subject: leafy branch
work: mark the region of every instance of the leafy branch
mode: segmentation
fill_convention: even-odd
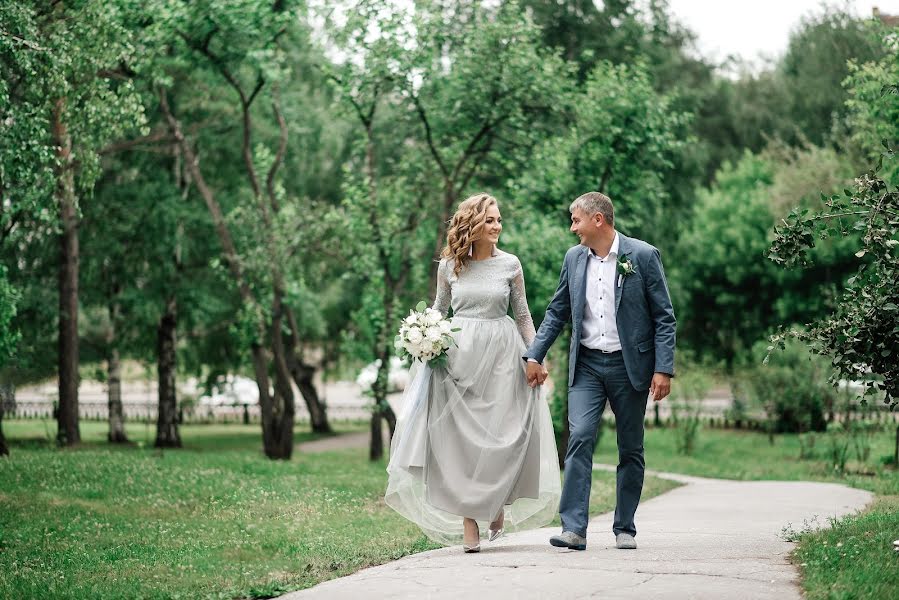
[[[899,188],[890,190],[888,184],[879,176],[885,160],[895,159],[895,153],[884,139],[886,151],[881,154],[876,167],[856,179],[854,188],[844,190],[844,195],[822,196],[827,210],[811,214],[807,209],[795,210],[775,228],[775,238],[770,248],[768,258],[785,267],[805,266],[809,264],[808,251],[815,246],[816,240],[838,235],[844,237],[860,233],[861,246],[855,254],[862,262],[853,276],[848,279],[837,307],[832,314],[807,326],[805,330],[782,330],[772,338],[769,352],[776,347],[783,348],[787,337],[799,338],[818,354],[831,356],[833,370],[830,382],[836,385],[840,380],[863,381],[866,385],[865,398],[883,395],[884,402],[894,409],[899,403],[899,238]]]

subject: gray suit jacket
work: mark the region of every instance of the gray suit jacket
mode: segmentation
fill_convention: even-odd
[[[642,241],[619,234],[619,259],[626,254],[636,268],[636,272],[624,277],[622,286],[618,287],[617,268],[615,286],[616,321],[626,368],[631,384],[638,390],[648,389],[654,372],[674,374],[674,356],[676,321],[659,252],[656,248]],[[586,297],[586,267],[589,248],[579,245],[569,249],[565,257],[558,287],[546,310],[545,317],[533,342],[523,356],[541,362],[566,323],[571,320],[573,327],[569,358],[569,387],[573,385],[575,369],[580,345]]]

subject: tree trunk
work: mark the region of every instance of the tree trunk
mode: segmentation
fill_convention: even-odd
[[[70,446],[80,443],[78,404],[79,373],[78,322],[78,274],[79,268],[78,219],[76,203],[71,139],[64,118],[66,100],[62,98],[56,101],[53,117],[53,133],[58,159],[55,194],[60,213],[62,232],[60,239],[58,351],[59,390],[58,423],[57,440],[60,445]]]
[[[180,438],[177,408],[176,377],[176,360],[177,302],[174,297],[169,297],[166,303],[165,311],[160,320],[157,331],[158,408],[157,431],[155,447],[160,448],[182,448],[182,442]]]
[[[302,361],[298,353],[298,342],[299,337],[296,319],[293,309],[284,304],[284,313],[288,321],[290,333],[287,337],[287,346],[284,351],[288,369],[302,395],[309,413],[312,431],[318,433],[333,433],[327,417],[326,407],[319,397],[313,381],[315,371],[314,367]]]
[[[276,286],[273,297],[271,330],[275,383],[274,397],[272,399],[272,408],[268,418],[263,420],[265,446],[264,451],[269,458],[287,460],[291,459],[293,448],[293,432],[295,412],[295,404],[290,375],[285,357],[285,350],[281,331],[283,319],[283,292]]]
[[[894,457],[893,466],[899,468],[899,425],[897,425],[896,431]],[[2,431],[0,431],[0,436],[2,436]],[[2,413],[0,413],[0,417],[2,417]]]
[[[160,89],[160,107],[180,148],[189,171],[212,217],[214,226],[223,250],[224,257],[237,287],[242,301],[247,305],[257,305],[256,300],[243,273],[243,268],[220,205],[211,189],[207,184],[200,168],[198,159],[189,143],[183,134],[181,124],[175,117],[170,108],[165,91]],[[276,447],[272,428],[274,413],[269,384],[267,353],[261,343],[265,329],[263,323],[257,323],[257,339],[251,343],[251,352],[255,378],[259,392],[259,401],[263,426],[263,445],[268,456],[268,449]]]
[[[434,258],[430,267],[429,276],[429,289],[436,292],[437,286],[437,276],[438,262],[443,249],[446,244],[446,238],[448,231],[448,222],[452,214],[453,207],[457,202],[457,194],[453,187],[449,182],[445,184],[442,212],[438,225],[435,251]]]
[[[115,348],[111,348],[108,360],[108,418],[109,424],[108,441],[112,443],[128,443],[124,425],[124,419],[121,389],[121,377],[119,351]]]
[[[384,455],[383,433],[382,426],[382,419],[387,422],[389,430],[389,439],[392,440],[395,433],[396,425],[396,417],[394,412],[386,401],[380,402],[376,400],[376,404],[373,410],[370,425],[370,461],[380,460]]]
[[[382,459],[384,452],[383,444],[382,421],[382,417],[377,405],[373,409],[370,424],[370,452],[369,457],[371,461],[376,461]]]
[[[125,430],[122,397],[120,358],[116,338],[119,315],[119,307],[117,302],[112,301],[109,306],[110,325],[106,339],[108,351],[107,365],[108,369],[108,422],[109,426],[108,441],[112,443],[127,443],[128,441]],[[118,290],[114,289],[113,294],[117,294]]]
[[[9,450],[3,432],[2,423],[6,401],[6,397],[0,389],[0,456],[5,456],[9,455]]]
[[[370,452],[370,460],[374,461],[382,459],[384,452],[381,419],[387,420],[389,428],[390,440],[392,441],[396,426],[396,417],[387,400],[390,359],[392,345],[385,345],[382,340],[376,356],[381,362],[375,382],[372,387],[375,404],[373,408],[371,427]],[[392,303],[388,303],[385,307],[389,316],[392,311]],[[389,317],[386,322],[390,322]]]

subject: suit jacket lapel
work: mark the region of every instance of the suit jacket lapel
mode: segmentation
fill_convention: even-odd
[[[615,288],[615,308],[616,316],[620,305],[623,286],[623,279],[622,282],[622,286],[618,285],[619,276],[618,269],[616,264],[614,284]],[[620,257],[630,252],[629,238],[619,233],[619,244],[618,255],[616,258],[616,263]]]
[[[575,268],[575,294],[573,298],[575,303],[574,306],[575,315],[579,320],[583,319],[585,300],[586,302],[586,273],[587,255],[589,248],[583,246],[583,250],[578,256]]]

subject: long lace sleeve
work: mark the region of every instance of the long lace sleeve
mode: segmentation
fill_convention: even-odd
[[[528,307],[525,289],[523,271],[520,263],[518,263],[510,283],[510,302],[518,330],[526,345],[530,347],[536,335],[534,324]]]
[[[449,280],[449,276],[451,272],[451,268],[445,258],[439,262],[437,277],[437,287],[435,300],[432,308],[436,309],[446,318],[448,311],[451,301],[451,289]]]

